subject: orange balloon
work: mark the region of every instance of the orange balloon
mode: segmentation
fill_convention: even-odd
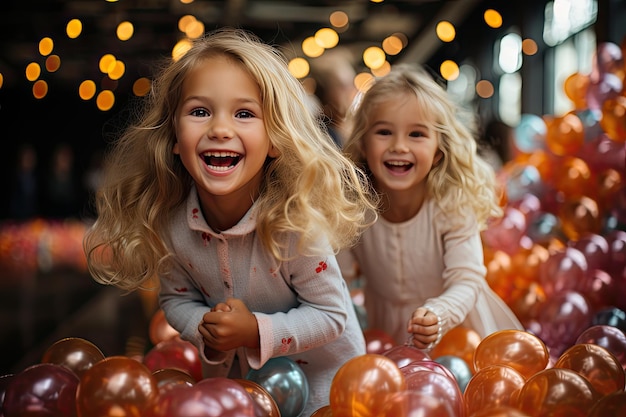
[[[584,142],[584,126],[582,120],[574,113],[568,113],[562,116],[554,117],[543,116],[547,124],[546,142],[548,149],[554,154],[559,156],[574,155],[582,146]]]
[[[511,367],[520,373],[526,380],[538,372],[545,369],[549,362],[549,353],[547,348],[543,341],[536,336],[526,331],[508,329],[495,332],[484,338],[477,347],[474,356],[474,365],[477,372],[491,365],[506,365]]]
[[[333,417],[332,411],[329,404],[320,408],[313,413],[310,417]]]
[[[430,353],[432,359],[447,355],[451,355],[459,357],[465,361],[474,374],[475,371],[473,359],[475,350],[481,341],[481,337],[475,330],[462,326],[458,326],[448,331]]]
[[[41,363],[50,363],[64,366],[74,372],[80,378],[84,372],[100,361],[104,359],[105,355],[102,352],[96,345],[89,341],[78,337],[68,337],[57,341],[48,348],[44,353],[42,357]]]
[[[535,417],[567,416],[572,417],[586,417],[592,406],[597,402],[600,397],[591,384],[582,376],[573,370],[560,368],[550,368],[539,372],[527,380],[518,394],[516,408],[528,413]]]
[[[337,372],[333,378],[330,389],[330,405],[333,417],[379,417],[381,409],[384,405],[388,395],[407,390],[407,384],[403,374],[393,360],[385,356],[377,354],[364,354],[348,360]]]
[[[626,392],[622,391],[610,394],[603,397],[593,406],[589,413],[588,417],[596,417],[619,416],[626,416]]]
[[[589,194],[591,186],[592,175],[591,170],[588,165],[583,159],[571,156],[565,156],[555,168],[555,174],[553,182],[556,189],[564,194],[565,198],[574,198]]]
[[[280,417],[281,415],[280,410],[276,402],[270,393],[260,384],[254,381],[246,379],[233,379],[238,383],[247,391],[254,401],[255,405],[255,417]]]
[[[622,96],[619,96],[614,99],[605,100],[602,106],[602,116],[599,122],[601,127],[611,139],[617,142],[622,143],[626,141],[626,97]]]
[[[153,345],[156,345],[161,342],[167,340],[175,338],[180,336],[179,332],[172,327],[167,321],[165,317],[164,311],[162,309],[158,309],[154,314],[151,319],[149,325],[149,338]]]
[[[474,413],[483,409],[504,406],[512,406],[512,396],[514,392],[520,390],[526,381],[524,377],[517,371],[509,366],[501,365],[491,365],[480,370],[471,378],[466,387],[464,393],[464,397],[467,411],[469,414]]]
[[[159,390],[156,379],[145,365],[133,359],[122,356],[113,356],[104,359],[94,365],[83,374],[80,380],[76,394],[77,417],[109,416],[141,416],[148,406],[155,402],[158,396]]]
[[[583,196],[577,198],[567,199],[561,207],[559,217],[560,217],[563,231],[570,240],[579,240],[582,235],[589,234],[600,234],[602,227],[602,214],[599,209],[597,202],[589,197]]]
[[[506,406],[499,407],[487,408],[468,415],[468,417],[531,417],[531,415],[523,412],[515,408]]]
[[[378,417],[422,416],[435,417],[453,417],[465,415],[456,411],[445,399],[429,393],[408,390],[388,395]]]
[[[554,365],[555,368],[566,368],[577,372],[588,380],[598,393],[605,395],[618,391],[624,391],[625,385],[625,374],[621,364],[615,356],[608,350],[598,345],[581,343],[574,345],[565,351],[558,359]]]
[[[566,95],[572,102],[577,110],[582,110],[588,107],[587,106],[586,95],[590,81],[589,76],[576,72],[566,78],[564,85],[564,91]]]

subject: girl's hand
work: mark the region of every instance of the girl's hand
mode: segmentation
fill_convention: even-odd
[[[211,312],[206,313],[203,317],[203,321],[199,326],[199,331],[203,337],[205,345],[211,349],[219,351],[227,351],[240,347],[259,348],[259,339],[258,324],[255,317],[241,300],[233,298],[229,298],[225,303],[221,303],[215,306]]]
[[[415,346],[420,349],[431,349],[438,340],[440,329],[438,316],[432,312],[422,307],[415,310],[410,320],[409,321],[407,331],[412,334],[412,341]]]

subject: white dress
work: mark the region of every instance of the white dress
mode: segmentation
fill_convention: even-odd
[[[462,324],[474,330],[482,337],[502,329],[524,329],[514,313],[499,296],[492,291],[485,279],[486,271],[480,234],[472,218],[467,218],[461,227],[452,227],[434,201],[430,200],[425,202],[416,216],[405,222],[391,223],[381,216],[374,225],[365,231],[357,245],[340,253],[338,257],[344,277],[348,280],[356,278],[358,272],[363,283],[364,303],[368,328],[383,330],[394,338],[397,344],[405,344],[410,336],[406,329],[409,320],[416,307],[425,306],[439,316],[442,321],[443,334],[453,327]]]

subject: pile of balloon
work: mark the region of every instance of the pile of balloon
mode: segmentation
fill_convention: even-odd
[[[78,271],[87,271],[86,261],[82,246],[82,241],[86,227],[84,223],[77,220],[51,220],[40,218],[36,218],[25,221],[6,221],[0,224],[0,267],[4,273],[4,278],[11,276],[21,277],[25,274],[36,274],[40,272],[46,272],[56,268],[68,268]]]
[[[152,344],[145,354],[105,356],[97,346],[81,338],[63,338],[50,346],[39,362],[15,374],[0,376],[0,417],[32,416],[97,417],[103,416],[182,417],[544,417],[601,417],[626,415],[626,109],[624,52],[612,42],[598,45],[591,74],[573,74],[564,81],[564,90],[576,109],[562,116],[523,115],[513,131],[517,155],[499,171],[504,217],[493,221],[483,233],[487,282],[515,312],[527,330],[502,330],[482,338],[473,330],[460,326],[449,331],[429,353],[410,345],[396,345],[383,329],[364,328],[367,353],[347,361],[332,378],[328,403],[310,416],[302,415],[310,391],[301,366],[286,357],[270,359],[261,369],[250,371],[244,379],[202,378],[198,350],[168,325],[160,309],[152,318],[149,331]]]

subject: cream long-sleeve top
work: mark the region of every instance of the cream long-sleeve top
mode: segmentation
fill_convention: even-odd
[[[169,323],[181,334],[181,338],[193,342],[202,356],[204,377],[233,377],[245,378],[250,368],[259,370],[270,358],[285,356],[298,363],[306,375],[309,388],[309,399],[301,416],[308,416],[329,402],[330,385],[336,372],[347,360],[365,353],[365,341],[348,288],[341,275],[336,258],[329,246],[328,256],[297,256],[280,264],[263,247],[255,231],[254,207],[231,229],[216,233],[208,226],[201,212],[196,190],[192,189],[187,201],[175,215],[170,225],[170,248],[174,254],[175,265],[171,273],[160,277],[160,304]],[[229,297],[241,298],[257,319],[260,339],[260,349],[241,348],[227,352],[218,360],[209,361],[204,354],[204,343],[198,328],[204,314],[217,304],[224,301]],[[296,236],[292,235],[287,245],[289,255],[296,255]],[[231,369],[238,364],[241,370]]]
[[[375,224],[364,232],[356,246],[341,252],[338,256],[344,277],[348,280],[356,278],[357,270],[362,278],[367,327],[381,330],[392,336],[398,344],[405,344],[411,335],[407,332],[408,322],[416,308],[424,306],[440,317],[443,334],[453,327],[462,324],[478,332],[481,337],[503,329],[523,329],[522,325],[509,307],[491,289],[485,279],[486,270],[480,233],[472,217],[467,217],[460,226],[455,226],[438,207],[433,199],[425,201],[419,212],[412,218],[404,222],[393,223],[380,216]]]

